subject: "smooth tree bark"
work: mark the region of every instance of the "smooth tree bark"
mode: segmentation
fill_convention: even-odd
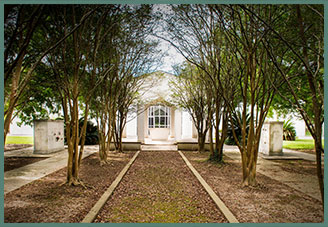
[[[237,115],[237,111],[241,108],[242,114],[241,123],[237,117],[242,133],[242,138],[239,143],[235,130],[232,126],[232,130],[235,141],[241,153],[243,177],[242,182],[244,186],[252,186],[256,185],[256,169],[261,132],[262,126],[267,115],[275,93],[274,86],[279,86],[283,83],[281,77],[277,75],[273,64],[268,61],[269,58],[262,43],[265,37],[270,36],[269,30],[254,16],[244,11],[242,7],[234,5],[229,5],[223,8],[216,5],[213,9],[215,14],[220,18],[221,28],[226,40],[226,44],[232,53],[230,56],[230,65],[238,69],[230,78],[237,87],[237,93],[233,94],[234,98],[226,97],[224,92],[228,92],[225,86],[220,86],[223,92],[222,94],[226,101],[230,121],[232,122],[232,117]],[[272,23],[278,15],[272,14],[271,7],[263,6],[248,6]],[[249,115],[249,125],[246,124],[247,115]],[[219,80],[220,85],[222,80]]]
[[[227,135],[226,133],[227,113],[224,106],[226,101],[222,97],[222,92],[219,82],[222,78],[222,67],[223,69],[222,58],[225,56],[224,53],[225,48],[222,35],[220,29],[219,18],[213,11],[212,6],[208,5],[180,5],[178,6],[172,6],[173,13],[171,18],[167,20],[165,30],[169,31],[170,39],[163,35],[161,38],[165,40],[175,47],[185,58],[190,63],[198,67],[198,69],[204,71],[201,75],[208,89],[211,93],[211,98],[214,102],[213,113],[211,124],[214,126],[215,132],[215,149],[213,146],[214,141],[212,141],[210,148],[211,152],[210,159],[220,162],[223,156],[223,145]],[[233,93],[233,86],[230,86],[229,89],[225,89],[226,94],[226,98]],[[222,121],[222,129],[219,128]],[[228,77],[226,81],[230,81]]]
[[[177,106],[188,111],[191,116],[198,135],[198,152],[205,152],[206,135],[212,126],[211,120],[212,121],[214,106],[213,99],[209,95],[206,85],[199,74],[203,72],[190,64],[186,63],[180,71],[176,81],[171,81],[171,85],[173,90],[173,100],[175,100]]]
[[[323,52],[324,34],[323,5],[294,5],[289,7],[287,11],[289,20],[283,20],[281,23],[287,24],[288,27],[275,27],[262,18],[255,12],[247,7],[246,10],[253,15],[259,18],[266,27],[271,30],[280,46],[284,46],[286,50],[279,52],[279,48],[277,48],[269,41],[265,42],[265,47],[271,60],[277,69],[278,73],[282,76],[286,83],[286,89],[282,91],[279,86],[274,87],[281,98],[281,106],[285,105],[293,112],[297,111],[305,122],[307,128],[314,140],[316,154],[317,174],[322,201],[324,201],[324,186],[321,154],[324,153],[322,141],[322,129],[324,121],[324,92],[323,61],[324,61]],[[277,57],[278,55],[280,59],[284,59],[285,63],[283,65]]]
[[[68,148],[67,179],[66,183],[69,185],[84,185],[80,179],[78,174],[82,158],[86,132],[86,126],[88,118],[90,97],[97,86],[102,77],[96,79],[94,71],[87,71],[87,68],[93,63],[89,61],[89,55],[93,52],[85,52],[89,44],[86,30],[90,28],[88,23],[84,22],[80,27],[73,32],[71,37],[63,42],[58,50],[49,54],[48,59],[56,78],[56,84],[62,98],[62,102],[66,131],[66,137]],[[69,27],[74,26],[87,13],[96,11],[99,7],[81,7],[73,5],[62,10],[59,14],[64,23],[63,27],[60,23],[56,34],[53,36],[59,36],[66,35]],[[79,126],[80,110],[80,106],[84,102],[84,122],[80,132]],[[83,96],[83,89],[88,90],[88,95]],[[86,76],[89,82],[84,84]]]
[[[29,20],[27,20],[27,26],[21,21],[25,18],[21,14],[27,13],[23,5],[17,11],[16,15],[13,16],[14,19],[9,19],[10,11],[7,16],[6,24],[14,23],[16,26],[11,34],[10,28],[7,34],[6,31],[5,62],[5,88],[10,87],[4,90],[10,90],[10,92],[5,92],[5,102],[6,104],[4,110],[4,142],[5,140],[10,128],[10,124],[13,119],[13,114],[21,97],[33,76],[36,68],[45,58],[50,52],[54,50],[69,37],[71,36],[74,31],[80,27],[83,23],[92,13],[92,11],[86,12],[78,23],[76,23],[72,29],[63,36],[59,37],[56,41],[51,43],[45,42],[42,51],[36,55],[32,54],[25,58],[28,54],[27,50],[38,26],[40,26],[40,20],[45,15],[43,10],[46,6],[42,5],[35,8],[31,15]],[[11,84],[7,83],[11,80]],[[15,10],[13,6],[12,10]],[[11,20],[17,20],[14,22]],[[18,35],[19,39],[16,39]],[[29,56],[33,56],[30,59]]]

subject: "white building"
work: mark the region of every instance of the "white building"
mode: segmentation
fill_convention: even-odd
[[[171,98],[172,90],[170,87],[170,81],[175,80],[176,76],[165,72],[155,72],[145,78],[145,81],[140,92],[142,95],[141,97],[142,103],[138,105],[138,112],[137,117],[126,124],[126,130],[124,130],[123,137],[126,137],[125,141],[131,141],[136,140],[142,143],[151,143],[155,141],[164,141],[173,142],[197,138],[196,130],[192,122],[191,117],[188,113],[177,108],[174,105]]]
[[[153,141],[168,141],[173,142],[178,141],[195,140],[197,137],[197,132],[191,119],[190,114],[175,107],[171,98],[172,90],[170,86],[170,81],[175,80],[176,76],[175,75],[159,71],[144,77],[145,81],[140,92],[141,96],[141,103],[138,107],[138,113],[129,113],[128,118],[129,119],[123,132],[124,141],[138,141],[144,143],[150,143]],[[33,136],[33,127],[27,126],[17,127],[16,122],[20,120],[14,120],[10,128],[10,135]],[[296,135],[300,138],[306,137],[306,127],[304,121],[298,119],[293,116],[292,121],[296,129]],[[274,118],[267,120],[277,120],[284,121],[285,119],[274,116]]]

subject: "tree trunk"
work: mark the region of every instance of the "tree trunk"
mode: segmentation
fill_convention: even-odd
[[[223,158],[223,149],[224,143],[227,137],[228,119],[226,112],[225,114],[221,115],[223,116],[222,123],[222,132],[220,136],[219,129],[220,128],[215,129],[217,130],[216,135],[216,147],[218,158],[218,162],[222,162]]]
[[[21,69],[24,55],[22,55],[22,57],[18,60],[14,74],[12,79],[11,90],[10,95],[8,108],[5,114],[4,127],[4,144],[6,141],[6,137],[9,132],[10,128],[10,125],[12,121],[13,111],[14,113],[16,102],[17,104],[17,94],[18,86],[21,74]]]
[[[198,133],[198,151],[201,152],[205,152],[205,143],[206,133]]]
[[[77,95],[73,100],[73,112],[74,116],[72,118],[74,119],[73,132],[73,141],[72,141],[74,145],[73,167],[73,178],[68,182],[70,186],[71,185],[78,185],[79,183],[79,176],[78,178],[79,166],[78,164],[79,156],[79,117],[78,104],[78,100]]]
[[[89,107],[88,102],[84,105],[86,105],[85,110],[84,117],[84,121],[83,126],[81,130],[80,143],[80,148],[79,155],[78,166],[80,167],[81,162],[83,154],[85,142],[86,136],[87,125],[88,119]]]
[[[324,206],[324,183],[323,179],[322,164],[322,159],[321,155],[323,152],[322,144],[321,139],[321,137],[315,140],[315,145],[316,157],[316,161],[317,173],[318,181],[321,195],[322,203],[323,208]]]
[[[256,179],[256,162],[253,158],[252,160],[249,160],[250,168],[248,168],[244,171],[243,172],[243,186],[255,186],[257,184]]]
[[[214,150],[213,139],[213,130],[211,126],[209,129],[209,139],[210,145],[209,143],[210,149],[210,160],[215,161],[216,159],[216,151]]]
[[[321,163],[321,154],[323,151],[321,139],[322,135],[322,126],[320,118],[322,110],[318,96],[317,98],[318,91],[315,85],[316,81],[315,77],[310,67],[310,62],[308,52],[308,43],[307,39],[305,35],[305,29],[303,21],[303,18],[301,10],[300,5],[296,5],[296,10],[299,28],[299,33],[302,43],[302,50],[304,65],[307,72],[306,74],[308,81],[309,87],[311,91],[312,95],[313,110],[314,116],[314,132],[311,133],[315,141],[316,158],[317,166],[317,173],[322,200],[322,204],[324,207],[324,186],[322,170]],[[321,102],[323,103],[323,99]]]

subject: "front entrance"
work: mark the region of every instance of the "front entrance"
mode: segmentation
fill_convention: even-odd
[[[148,135],[151,140],[168,140],[168,139],[170,135],[170,108],[165,106],[159,105],[155,105],[157,106],[150,106],[148,109]]]

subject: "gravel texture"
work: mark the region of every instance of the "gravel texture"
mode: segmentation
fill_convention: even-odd
[[[192,222],[195,223],[213,222],[218,223],[227,221],[220,211],[185,164],[180,155],[175,151],[170,152],[161,151],[157,152],[153,151],[149,152],[142,151],[137,158],[111,197],[100,212],[95,222],[108,222],[117,223],[122,222],[145,223],[179,223],[183,222],[188,223]]]
[[[240,222],[255,223],[302,223],[307,222],[312,223],[323,222],[323,212],[321,202],[278,181],[272,179],[261,174],[257,173],[257,177],[258,186],[254,187],[242,187],[241,181],[242,177],[241,164],[236,163],[224,156],[225,164],[219,164],[207,161],[208,153],[199,154],[198,152],[184,152],[185,155],[197,170],[216,193],[224,202]],[[305,170],[304,173],[297,171],[300,174],[313,174],[313,167],[304,167],[312,170]],[[285,167],[291,169],[293,166]],[[310,163],[303,161],[308,165]]]
[[[80,222],[114,180],[119,173],[133,156],[135,152],[129,152],[124,154],[116,153],[112,153],[109,158],[110,163],[101,167],[99,161],[97,154],[95,154],[83,159],[81,166],[79,175],[82,181],[87,185],[92,187],[83,188],[82,186],[68,186],[64,184],[66,177],[66,167],[42,178],[26,185],[5,195],[4,200],[4,211],[5,223],[11,222],[13,223],[28,222],[35,223],[48,222],[65,223]]]

